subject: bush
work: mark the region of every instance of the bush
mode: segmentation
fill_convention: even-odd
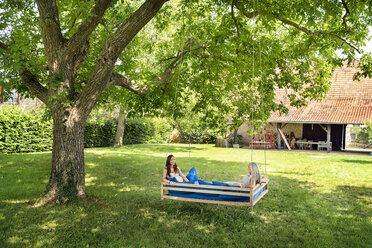
[[[133,119],[135,120],[130,120],[126,122],[123,141],[123,144],[138,144],[147,143],[147,142],[150,138],[154,136],[155,131],[154,124],[147,120]]]
[[[52,149],[53,139],[53,124],[51,118],[45,118],[46,110],[35,110],[23,112],[21,107],[17,106],[13,106],[3,105],[0,114],[0,153],[16,153],[25,152],[48,151]],[[126,122],[124,135],[123,144],[162,143],[167,143],[171,127],[166,119],[157,118],[147,119],[143,118],[130,120]],[[108,147],[113,145],[115,140],[117,125],[117,119],[113,118],[100,119],[96,118],[94,120],[90,120],[86,123],[84,135],[85,135],[84,144],[85,148],[96,147]]]
[[[366,127],[361,128],[358,134],[357,135],[357,139],[354,141],[365,144],[370,144],[368,143],[372,142],[372,120],[368,120],[366,124]]]
[[[205,130],[199,127],[194,127],[196,128],[191,128],[190,132],[186,128],[186,132],[185,129],[181,129],[180,134],[181,140],[183,143],[200,144],[212,144],[216,143],[217,137],[217,132],[213,132],[212,130]]]
[[[140,119],[135,119],[127,121],[125,127],[124,135],[123,144],[131,144],[154,143],[166,143],[168,140],[171,127],[169,123],[168,123],[166,119],[158,118],[152,118],[150,119],[144,118]]]
[[[157,118],[147,119],[146,117],[141,119],[136,119],[126,120],[123,140],[123,144],[127,145],[130,144],[157,143],[166,143],[169,137],[170,125],[165,119]],[[105,147],[114,145],[117,126],[117,119],[111,118],[109,119],[100,119],[90,120],[86,123],[85,132],[85,147]]]
[[[115,119],[108,119],[100,120],[99,119],[92,121],[92,120],[87,122],[85,127],[84,138],[84,147],[88,148],[93,147],[106,147],[111,146],[114,144],[116,132],[117,124],[117,120]]]
[[[173,130],[170,124],[166,119],[162,118],[153,118],[149,120],[153,123],[154,127],[154,136],[149,139],[148,142],[149,143],[167,143],[171,132]]]
[[[35,109],[23,112],[21,106],[3,105],[0,114],[0,153],[16,153],[27,152],[48,151],[52,149],[52,121],[43,118],[45,111],[43,110]]]

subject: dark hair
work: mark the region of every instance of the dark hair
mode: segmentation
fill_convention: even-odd
[[[167,176],[170,176],[171,168],[171,166],[170,161],[172,157],[174,157],[173,155],[169,155],[167,158],[165,168],[166,166],[167,172]],[[177,164],[174,164],[173,168],[175,173],[178,171],[178,167]]]

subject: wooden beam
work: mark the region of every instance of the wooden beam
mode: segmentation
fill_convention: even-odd
[[[277,123],[277,128],[278,132],[277,136],[278,138],[277,143],[278,141],[278,150],[282,149],[281,148],[281,138],[279,130],[281,127],[281,123]]]
[[[320,127],[326,132],[327,132],[327,128],[321,124],[319,124]]]
[[[331,125],[329,124],[327,124],[327,153],[328,153],[332,150],[331,143],[330,144],[331,140]]]
[[[284,141],[289,151],[290,149],[291,151],[291,149],[287,140],[284,134],[280,128],[278,128],[278,130]]]

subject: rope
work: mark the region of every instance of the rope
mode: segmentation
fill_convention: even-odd
[[[266,164],[266,146],[267,142],[266,137],[266,124],[264,124],[264,159],[265,171],[265,175],[267,175]],[[259,64],[260,69],[261,81],[261,86],[262,84],[263,77],[262,68],[262,59],[261,54],[262,56],[261,45],[261,38],[259,41],[259,56],[260,66]],[[264,93],[262,88],[261,93],[261,109],[262,117],[264,116],[263,99],[263,95]]]
[[[252,89],[254,85],[255,69],[255,30],[255,12],[253,11],[253,17],[254,21],[253,26],[253,32],[252,34],[253,44],[252,59],[253,57],[252,64]],[[253,94],[251,97],[251,135],[252,139],[251,158],[251,162],[253,162],[253,144],[254,146],[253,139],[254,141],[253,132],[254,123],[253,106]],[[255,1],[253,1],[253,10],[255,9]]]
[[[189,135],[189,145],[188,143],[189,147],[188,148],[189,160],[188,160],[189,162],[190,163],[190,158],[191,158],[190,154],[191,148],[191,127],[190,123],[191,109],[188,114],[188,123],[189,131],[188,129]],[[190,56],[190,58],[192,53],[191,44],[191,37],[189,41]],[[191,80],[187,80],[189,81],[189,91],[191,88]],[[189,166],[191,165],[189,163]]]
[[[184,27],[185,29],[184,20],[184,15],[183,18],[183,28],[182,33],[183,31],[182,45],[180,61],[180,64],[177,77],[176,90],[174,99],[173,104],[173,108],[171,117],[173,118],[175,110],[175,105],[177,98],[178,88],[179,84],[180,74],[182,68],[183,62],[184,46],[185,40],[185,36]],[[170,133],[169,134],[167,147],[166,152],[166,158],[168,155],[168,151],[170,144],[170,138],[173,130],[171,125],[170,129]]]

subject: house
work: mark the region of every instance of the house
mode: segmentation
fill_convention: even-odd
[[[306,107],[297,108],[289,106],[289,101],[286,96],[286,89],[278,89],[276,93],[277,100],[282,100],[289,109],[288,114],[281,115],[277,112],[273,113],[268,121],[269,123],[265,129],[275,131],[275,141],[279,149],[284,146],[289,149],[294,148],[306,148],[334,150],[345,150],[346,130],[347,125],[357,126],[365,124],[367,120],[372,119],[372,78],[363,78],[359,81],[354,81],[353,77],[359,68],[345,66],[335,70],[331,87],[325,99],[321,102],[313,101],[309,102]],[[254,140],[246,134],[247,125],[240,127],[238,133],[245,136],[245,144],[253,144]]]
[[[0,106],[2,104],[7,104],[18,105],[22,106],[24,110],[35,107],[43,107],[44,105],[41,101],[36,98],[34,99],[28,98],[24,98],[20,95],[22,94],[17,93],[16,90],[12,90],[12,92],[5,98],[4,96],[0,96]],[[3,90],[0,86],[0,95],[3,91]]]

